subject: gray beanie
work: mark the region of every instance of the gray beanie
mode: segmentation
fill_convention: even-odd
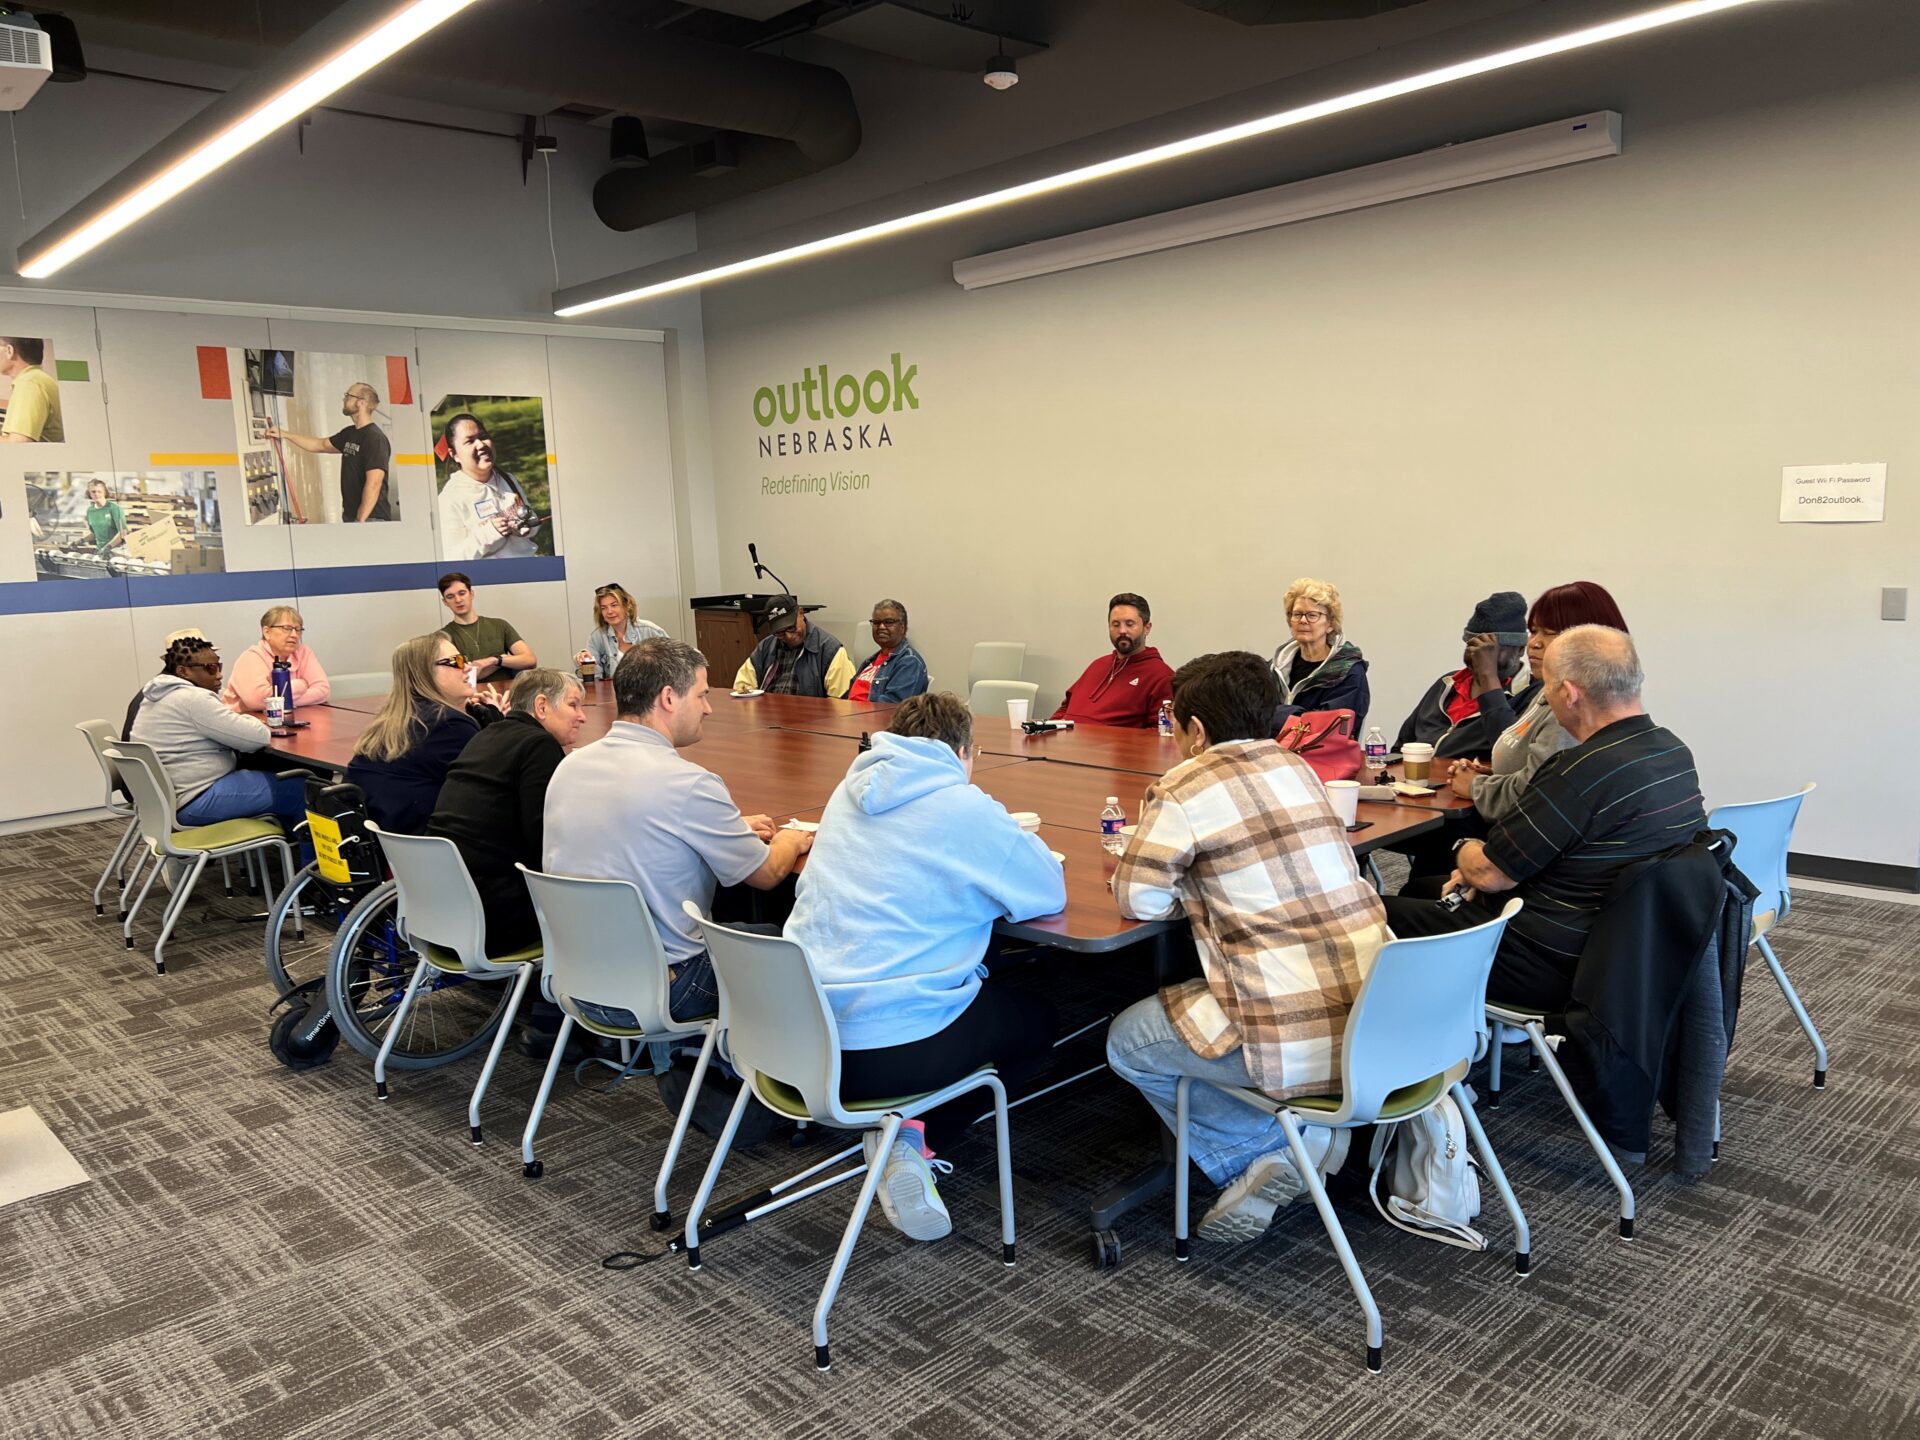
[[[1476,606],[1463,632],[1463,641],[1477,634],[1492,633],[1501,645],[1524,645],[1527,641],[1527,601],[1519,592],[1498,592],[1483,600]]]

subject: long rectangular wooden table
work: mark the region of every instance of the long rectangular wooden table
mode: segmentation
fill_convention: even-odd
[[[1146,787],[1160,770],[1114,769],[1013,753],[1009,750],[984,752],[975,761],[975,783],[1011,811],[1036,811],[1049,847],[1066,855],[1068,905],[1057,915],[999,928],[1018,938],[1099,954],[1169,932],[1179,921],[1137,922],[1120,917],[1107,886],[1116,861],[1100,845],[1099,817],[1106,795],[1117,795],[1130,820],[1137,819]],[[857,754],[857,734],[881,712],[852,708],[851,702],[772,696],[741,702],[720,694],[699,742],[682,753],[721,777],[744,813],[816,820]],[[276,751],[337,772],[346,769],[355,742],[371,721],[373,711],[331,706],[302,708],[308,727],[273,741]],[[1359,855],[1443,824],[1438,807],[1363,803],[1359,818],[1366,826],[1349,834]],[[597,692],[611,687],[597,685],[577,745],[603,737],[614,721],[614,707]],[[1163,744],[1150,732],[1114,732],[1142,758],[1152,752],[1140,740]],[[737,721],[731,725],[714,723],[723,712]]]

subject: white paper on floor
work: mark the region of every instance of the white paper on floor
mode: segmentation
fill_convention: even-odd
[[[88,1181],[86,1172],[31,1106],[0,1113],[0,1206]]]

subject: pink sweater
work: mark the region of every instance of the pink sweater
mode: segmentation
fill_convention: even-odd
[[[259,711],[264,709],[271,685],[272,653],[264,640],[246,649],[233,663],[221,698],[245,710]],[[291,657],[293,703],[296,707],[323,704],[330,698],[330,681],[314,653],[306,644],[300,643]]]

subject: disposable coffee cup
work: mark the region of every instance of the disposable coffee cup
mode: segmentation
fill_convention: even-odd
[[[1042,822],[1040,815],[1036,812],[1027,811],[1013,812],[1012,816],[1019,825],[1022,830],[1031,833],[1038,833]]]
[[[1406,781],[1423,782],[1428,778],[1434,752],[1432,745],[1416,742],[1402,746],[1403,774]]]
[[[1360,786],[1358,781],[1337,779],[1325,782],[1325,787],[1333,806],[1343,825],[1350,827],[1356,823]]]
[[[578,674],[580,679],[586,682],[593,682],[597,676],[597,662],[591,659],[578,662]]]
[[[1019,731],[1027,721],[1029,715],[1030,701],[1026,699],[1009,699],[1007,703],[1008,712],[1011,730]]]

